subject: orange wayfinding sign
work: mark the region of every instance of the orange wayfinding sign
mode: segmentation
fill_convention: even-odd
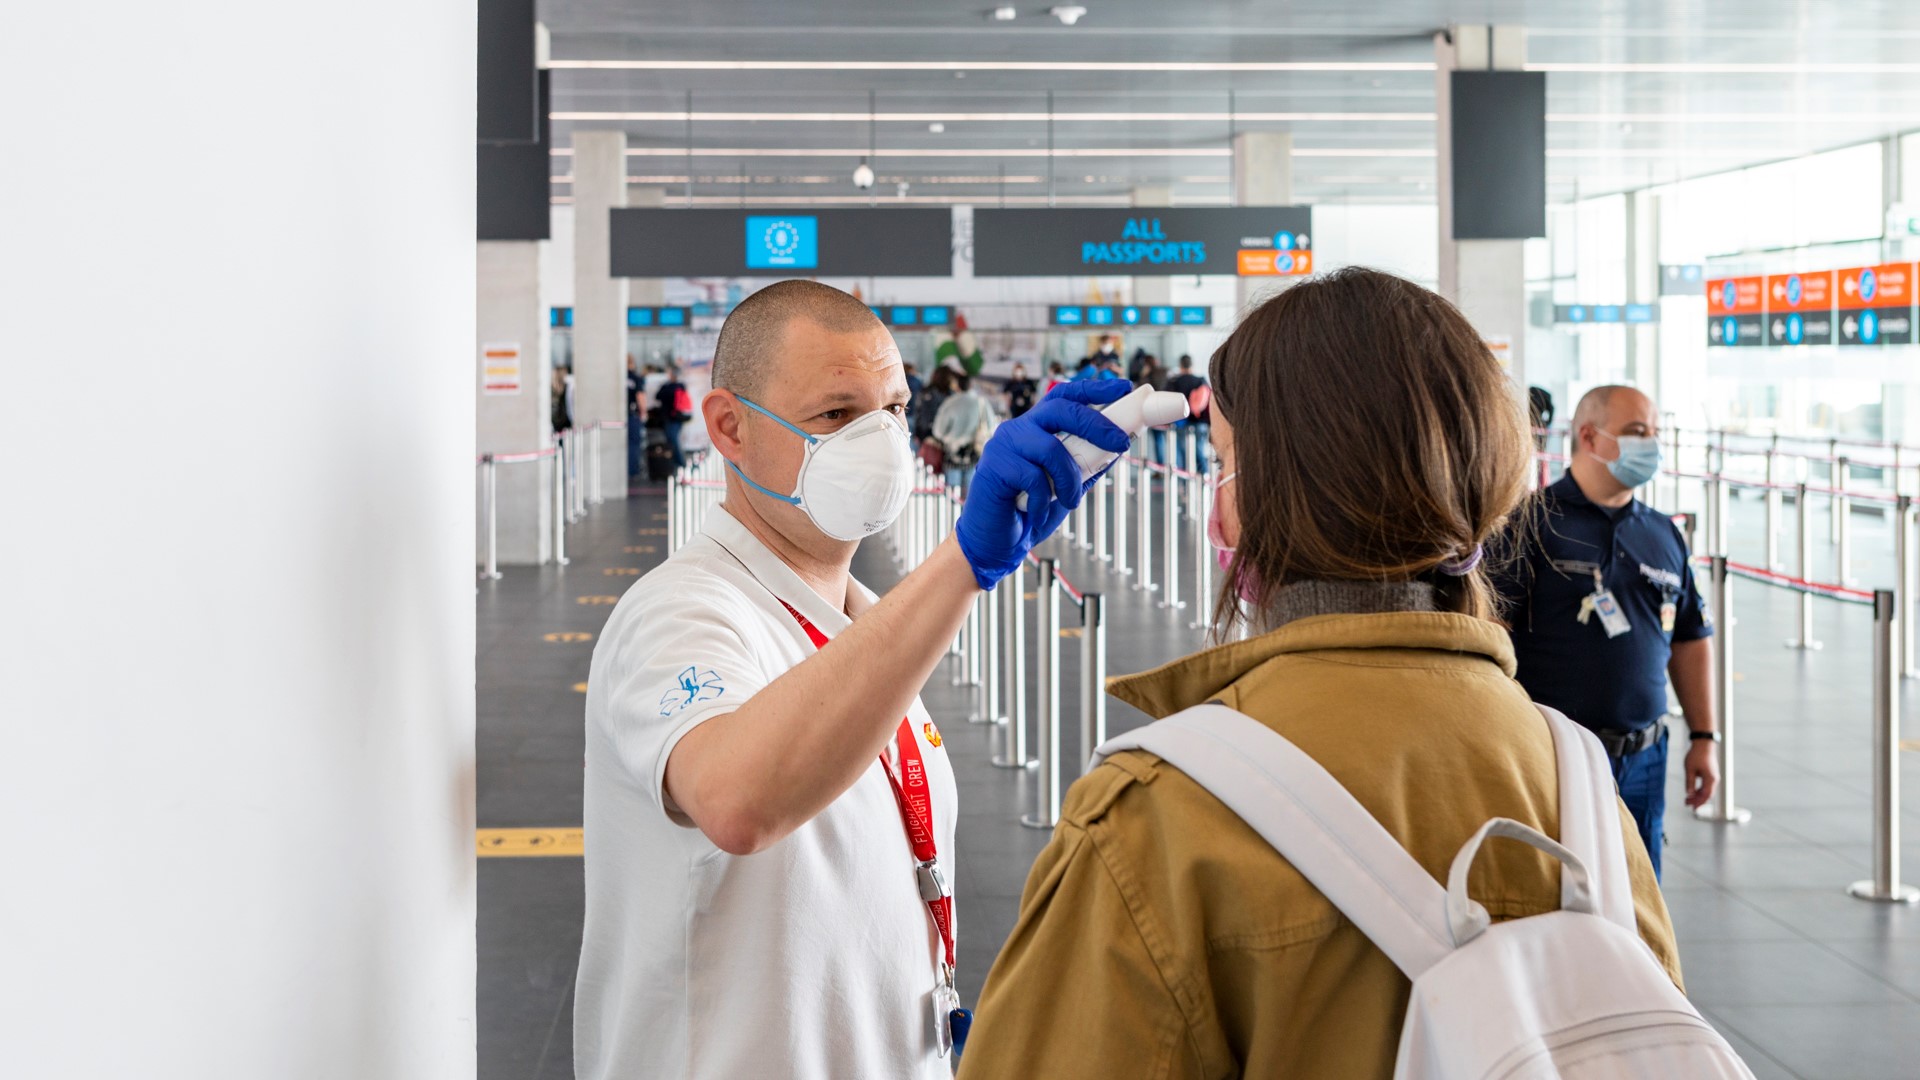
[[[1283,250],[1272,248],[1242,249],[1237,252],[1237,275],[1243,276],[1305,275],[1312,272],[1312,252],[1307,250]]]
[[[1916,263],[1893,263],[1838,270],[1838,307],[1844,310],[1861,310],[1869,308],[1906,307],[1913,303],[1916,292]]]
[[[1799,311],[1830,311],[1833,306],[1835,271],[1817,272],[1766,276],[1766,308],[1771,314]]]
[[[1766,295],[1766,279],[1759,276],[1707,280],[1706,287],[1709,315],[1758,314],[1762,312],[1764,299]]]

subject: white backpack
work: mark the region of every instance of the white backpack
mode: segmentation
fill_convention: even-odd
[[[1560,843],[1510,818],[1493,818],[1480,828],[1455,857],[1444,888],[1326,771],[1287,739],[1238,711],[1213,704],[1197,706],[1108,741],[1095,750],[1094,764],[1119,750],[1141,749],[1157,755],[1204,787],[1264,837],[1414,982],[1394,1072],[1399,1080],[1518,1080],[1687,1077],[1691,1080],[1751,1080],[1752,1075],[1733,1050],[1678,991],[1638,934],[1614,786],[1603,749],[1594,736],[1552,709],[1541,708],[1553,733],[1560,779]],[[1493,835],[1527,842],[1562,862],[1561,911],[1492,924],[1486,910],[1467,895],[1468,872],[1484,841]]]

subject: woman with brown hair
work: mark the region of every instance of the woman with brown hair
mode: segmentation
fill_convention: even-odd
[[[1284,735],[1332,775],[1437,880],[1483,822],[1501,815],[1557,836],[1558,792],[1553,735],[1520,686],[1481,554],[1526,494],[1530,441],[1519,397],[1471,324],[1439,295],[1388,274],[1353,268],[1299,284],[1253,309],[1213,358],[1212,441],[1219,463],[1212,536],[1225,570],[1212,647],[1149,672],[1112,680],[1109,691],[1157,718],[1215,700]],[[964,1060],[964,1077],[1390,1077],[1411,985],[1391,961],[1243,820],[1188,777],[1151,754],[1134,749],[1110,757],[1070,789],[1058,828],[1028,877],[1019,921],[988,978]],[[1474,865],[1469,890],[1497,922],[1560,908],[1559,865],[1529,846],[1489,846]],[[1639,932],[1678,984],[1672,929],[1638,833],[1620,809]]]

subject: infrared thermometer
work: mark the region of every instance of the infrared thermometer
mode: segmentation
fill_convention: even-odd
[[[1189,417],[1187,397],[1178,393],[1154,390],[1144,383],[1124,397],[1099,410],[1103,416],[1130,436],[1148,427],[1164,426]],[[1119,456],[1069,433],[1059,433],[1055,436],[1064,444],[1080,468],[1083,477],[1096,475]],[[1027,495],[1023,492],[1016,498],[1016,507],[1023,512],[1028,508]]]

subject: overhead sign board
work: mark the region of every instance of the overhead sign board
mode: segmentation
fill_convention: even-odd
[[[949,305],[870,305],[875,315],[889,327],[910,329],[917,328],[931,328],[949,325],[953,318],[953,308]]]
[[[1765,278],[1767,340],[1769,344],[1781,346],[1827,345],[1833,344],[1834,272],[1824,272],[1770,275]]]
[[[1140,326],[1212,326],[1212,306],[1194,305],[1119,306],[1103,305],[1054,305],[1050,311],[1050,325],[1064,327],[1098,329]]]
[[[1915,340],[1913,304],[1916,296],[1916,266],[1911,262],[1844,269],[1837,272],[1839,343],[1844,346],[1867,346],[1912,344]]]
[[[1240,207],[1013,209],[976,209],[973,214],[973,247],[975,276],[1082,276],[1104,274],[1135,276],[1172,276],[1196,274],[1255,276],[1303,274],[1312,271],[1311,209],[1307,207]]]
[[[627,323],[630,328],[684,328],[690,324],[691,308],[684,306],[660,307],[641,306],[629,306]]]
[[[1708,305],[1708,342],[1709,346],[1740,347],[1761,346],[1765,344],[1764,306],[1766,282],[1761,275],[1735,278],[1708,279],[1705,290]]]
[[[1658,305],[1634,303],[1630,304],[1576,304],[1554,305],[1554,319],[1556,323],[1579,325],[1596,324],[1651,324],[1659,321]]]
[[[1706,278],[1704,268],[1701,264],[1663,264],[1661,267],[1660,290],[1661,295],[1703,295]]]
[[[812,209],[801,210],[730,208],[616,208],[610,213],[611,271],[615,277],[642,278],[680,277],[899,276],[948,277],[952,271],[952,212],[946,208]]]

